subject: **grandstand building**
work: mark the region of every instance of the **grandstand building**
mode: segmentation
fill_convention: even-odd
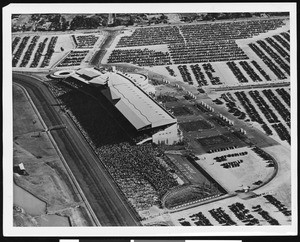
[[[130,74],[117,71],[113,68],[113,71],[104,71],[97,68],[84,68],[76,71],[70,75],[71,78],[89,85],[102,85],[101,92],[114,106],[134,127],[137,132],[150,131],[151,137],[148,136],[143,140],[138,143],[139,144],[149,141],[159,144],[163,143],[171,145],[181,141],[182,139],[182,134],[177,123],[177,119],[148,95],[155,92],[154,86],[149,83],[146,75],[140,74]]]

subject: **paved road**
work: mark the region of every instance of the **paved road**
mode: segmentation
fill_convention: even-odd
[[[290,86],[290,82],[281,82],[275,83],[277,82],[272,82],[272,83],[254,84],[247,85],[231,86],[222,87],[210,88],[211,91],[222,91],[239,90],[251,89],[260,88],[269,88],[282,87],[286,87]]]
[[[45,122],[47,127],[56,125],[65,124],[67,129],[53,130],[51,133],[73,173],[102,226],[135,226],[140,225],[135,213],[129,207],[116,186],[105,171],[105,169],[86,141],[72,121],[68,117],[65,113],[61,112],[59,107],[50,105],[56,103],[55,99],[44,84],[35,78],[13,73],[13,80],[24,87],[28,92]]]

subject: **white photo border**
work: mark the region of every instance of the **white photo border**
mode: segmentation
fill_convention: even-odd
[[[52,4],[10,4],[2,9],[3,15],[3,48],[3,139],[3,235],[17,237],[21,236],[56,237],[79,237],[83,236],[88,237],[96,237],[111,236],[115,237],[124,236],[138,237],[139,236],[164,237],[185,236],[183,237],[198,236],[252,236],[297,235],[297,157],[297,71],[296,18],[296,3],[259,3],[158,3],[136,4]],[[231,226],[175,227],[66,227],[13,227],[13,195],[12,166],[13,152],[12,125],[13,121],[12,108],[12,77],[11,54],[11,14],[18,13],[94,13],[98,11],[102,13],[122,13],[126,12],[133,13],[139,12],[144,13],[156,12],[160,13],[185,12],[282,12],[286,11],[290,12],[290,18],[291,54],[291,82],[291,139],[292,143],[291,147],[292,153],[291,157],[292,187],[292,224],[288,226]]]

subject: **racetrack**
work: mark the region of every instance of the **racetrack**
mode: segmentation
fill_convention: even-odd
[[[58,106],[54,106],[57,102],[44,84],[35,78],[27,75],[13,73],[13,81],[21,85],[26,89],[38,110],[47,127],[63,124],[67,127],[66,129],[54,130],[51,133],[63,156],[75,177],[102,226],[135,226],[140,225],[138,218],[125,201],[120,192],[105,170],[99,159],[90,147],[73,122],[66,114],[62,112]]]

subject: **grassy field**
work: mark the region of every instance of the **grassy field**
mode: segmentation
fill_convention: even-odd
[[[60,210],[60,215],[69,217],[73,226],[87,226],[91,224],[86,219],[86,215],[76,207],[82,203],[73,187],[64,167],[46,132],[40,132],[42,128],[41,123],[22,89],[14,84],[13,91],[14,138],[14,150],[13,163],[16,165],[22,162],[29,176],[14,176],[14,181],[16,184],[47,203],[47,213],[55,213]],[[42,226],[35,218],[30,217],[26,212],[22,213],[14,211],[15,224],[21,226]]]

